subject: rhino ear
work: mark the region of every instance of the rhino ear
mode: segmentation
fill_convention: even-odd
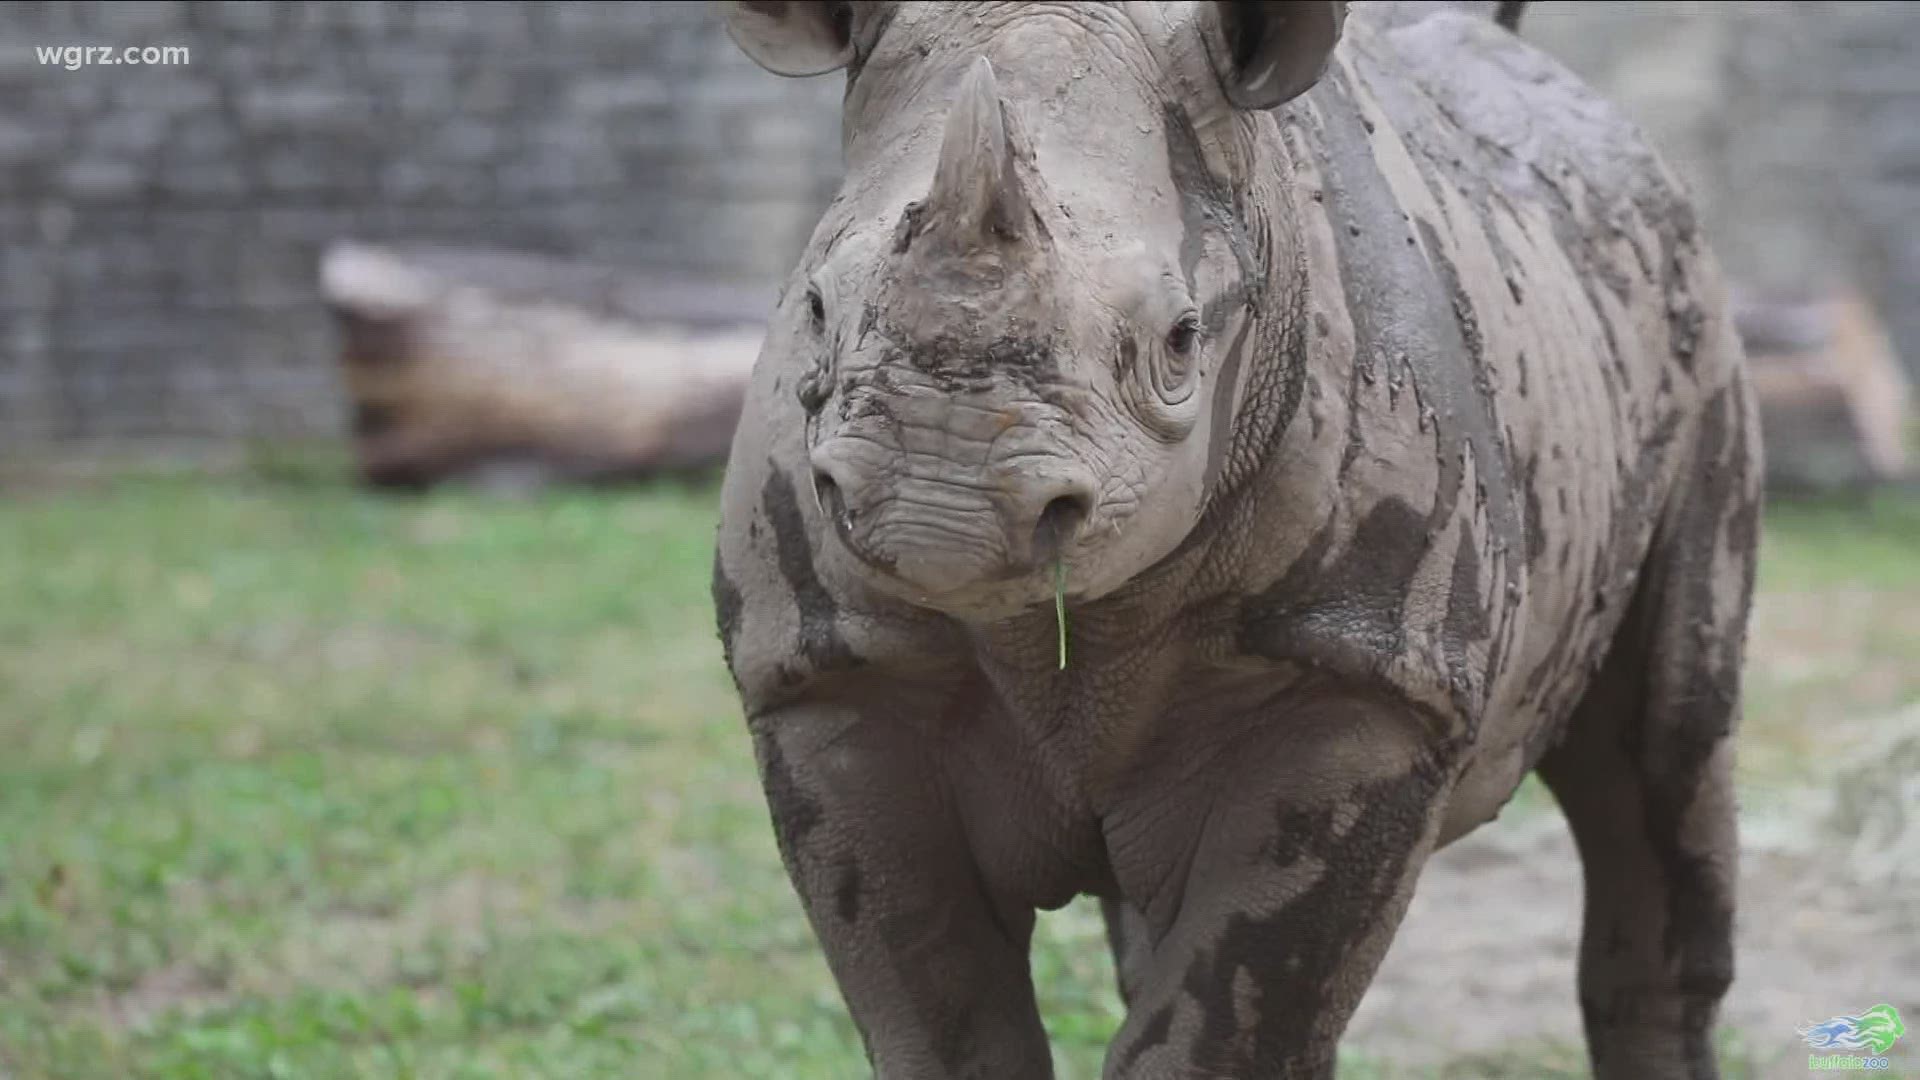
[[[1346,15],[1346,2],[1322,0],[1214,0],[1214,27],[1203,27],[1203,36],[1210,62],[1230,103],[1241,109],[1271,109],[1303,93],[1319,80],[1339,39]]]
[[[793,77],[824,74],[844,67],[854,59],[851,5],[843,0],[723,0],[720,5],[730,37],[748,56],[765,69],[779,75]]]

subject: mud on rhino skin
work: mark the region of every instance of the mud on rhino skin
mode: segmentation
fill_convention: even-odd
[[[846,179],[781,293],[730,456],[713,579],[722,639],[746,712],[781,853],[879,1077],[1047,1077],[1051,1064],[1026,957],[1035,913],[1092,893],[1107,913],[1127,1016],[1107,1055],[1108,1077],[1323,1077],[1431,853],[1495,815],[1527,772],[1539,771],[1566,810],[1589,877],[1577,992],[1596,1074],[1608,1080],[1713,1077],[1712,1025],[1730,978],[1735,838],[1728,773],[1756,538],[1759,467],[1754,405],[1717,271],[1678,183],[1617,111],[1507,29],[1459,12],[1382,25],[1340,4],[812,4],[722,4],[734,41],[767,69],[794,76],[843,71]],[[1073,650],[1059,668],[1054,602],[1060,572]]]

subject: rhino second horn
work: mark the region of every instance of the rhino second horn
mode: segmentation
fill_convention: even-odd
[[[983,55],[972,63],[946,119],[938,162],[927,203],[937,225],[961,241],[993,237],[1008,239],[1026,235],[1032,211],[1016,167],[1016,159],[992,65]]]

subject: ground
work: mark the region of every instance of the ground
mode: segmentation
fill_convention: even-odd
[[[858,1045],[779,866],[736,703],[720,663],[706,594],[715,499],[708,485],[504,500],[469,493],[395,499],[356,492],[326,474],[284,469],[239,479],[136,478],[18,493],[0,504],[0,1078],[846,1076],[860,1073]],[[1820,791],[1883,728],[1920,721],[1920,502],[1890,498],[1849,507],[1776,507],[1768,520],[1742,775],[1750,832],[1741,978],[1722,1043],[1730,1077],[1808,1076],[1793,1025],[1891,1001],[1920,1033],[1920,931],[1831,857]],[[1342,1076],[1484,1080],[1583,1076],[1570,988],[1578,874],[1548,797],[1530,786],[1501,820],[1441,857],[1350,1038]],[[1063,1079],[1091,1077],[1119,1016],[1096,913],[1083,903],[1044,919],[1035,965]],[[1920,1074],[1920,1039],[1909,1038],[1888,1075]]]

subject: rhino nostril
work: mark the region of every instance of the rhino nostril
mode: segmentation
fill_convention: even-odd
[[[825,469],[814,469],[812,479],[817,509],[840,529],[845,529],[850,525],[851,515],[846,508],[843,495],[837,483]]]
[[[842,508],[839,487],[825,469],[814,469],[814,505],[820,508],[820,512],[829,517],[839,517]]]
[[[1075,493],[1055,497],[1044,507],[1035,526],[1033,550],[1037,562],[1052,562],[1078,534],[1090,513],[1090,500],[1082,494]]]

